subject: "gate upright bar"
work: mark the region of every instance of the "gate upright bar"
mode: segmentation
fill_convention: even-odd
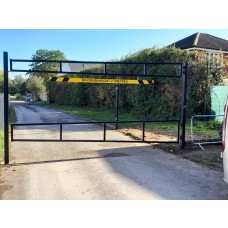
[[[116,87],[116,110],[115,119],[117,122],[115,126],[115,129],[118,129],[119,127],[118,123],[119,119],[119,102],[120,88],[120,84],[118,83]],[[118,78],[119,80],[119,77]]]
[[[5,164],[9,164],[9,106],[8,89],[8,52],[4,52],[3,55],[4,76],[4,162]]]
[[[185,137],[186,119],[186,110],[187,106],[186,106],[187,88],[187,75],[188,63],[184,63],[186,64],[182,64],[182,69],[181,67],[182,75],[182,89],[181,112],[181,133],[180,144],[180,148],[183,149],[185,148]]]

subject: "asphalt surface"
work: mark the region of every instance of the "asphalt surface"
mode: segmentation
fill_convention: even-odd
[[[97,200],[121,200],[140,199],[147,200],[151,199],[156,200],[224,200],[228,199],[228,186],[223,180],[223,173],[201,166],[172,154],[167,153],[161,150],[153,149],[151,145],[147,144],[127,143],[105,143],[99,142],[95,143],[75,142],[11,142],[10,147],[10,165],[2,167],[0,187],[2,188],[1,195],[1,199],[56,199],[63,200],[67,199],[86,200],[96,199]],[[27,123],[68,122],[83,121],[66,113],[42,107],[21,102],[13,103],[17,116],[17,123]],[[59,126],[33,126],[31,127],[17,127],[14,132],[14,138],[35,139],[58,139],[59,135]],[[68,125],[63,128],[63,139],[99,139],[103,137],[102,127],[95,124],[90,125]],[[128,140],[131,138],[113,130],[108,130],[107,137],[111,139],[122,139]]]

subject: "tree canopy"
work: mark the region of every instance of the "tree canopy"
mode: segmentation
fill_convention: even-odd
[[[12,94],[18,94],[25,95],[26,91],[26,87],[25,85],[26,79],[21,75],[17,75],[13,78],[15,79],[9,80],[9,93]]]
[[[0,93],[3,93],[4,89],[4,81],[3,72],[4,71],[0,70]]]
[[[52,50],[38,49],[34,55],[32,55],[32,60],[66,60],[64,53],[59,50]],[[38,62],[34,62],[29,65],[31,70],[42,70],[57,71],[59,66],[59,64],[57,63],[47,63],[43,62],[43,63]],[[33,73],[27,73],[31,76],[29,77],[33,77],[34,76],[43,78],[46,85],[49,79],[49,77],[54,76],[56,75],[52,74],[49,73],[47,74],[37,72]]]
[[[45,91],[45,88],[43,78],[37,77],[36,76],[29,78],[26,82],[26,87],[27,91],[35,95],[36,99],[39,99],[39,93],[40,93]]]

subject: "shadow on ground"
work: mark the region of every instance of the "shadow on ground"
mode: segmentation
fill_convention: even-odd
[[[196,164],[186,159],[180,159],[179,156],[183,156],[184,153],[176,155],[161,151],[162,150],[152,150],[150,146],[139,146],[135,147],[116,148],[99,150],[96,154],[90,154],[90,156],[44,161],[39,161],[19,163],[12,164],[11,166],[38,165],[40,164],[62,162],[70,162],[84,160],[103,159],[116,174],[124,177],[141,187],[159,195],[162,199],[177,200],[223,200],[228,199],[228,190],[227,186],[223,180],[223,173]]]

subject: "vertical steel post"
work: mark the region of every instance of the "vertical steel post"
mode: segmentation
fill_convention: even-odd
[[[13,68],[12,63],[12,59],[10,59],[10,72]]]
[[[104,64],[104,74],[106,75],[107,70],[107,66],[105,62]]]
[[[62,124],[60,122],[60,141],[62,141]]]
[[[13,142],[13,132],[14,128],[13,124],[11,124],[11,142]]]
[[[147,73],[147,64],[144,64],[144,74],[146,77]]]
[[[119,121],[119,95],[120,85],[118,82],[118,85],[116,87],[116,111],[115,120],[118,121]],[[119,127],[117,122],[115,128],[116,129],[120,128]],[[119,80],[119,77],[118,78]]]
[[[58,62],[61,64],[59,66],[60,70],[60,74],[62,71],[62,62]]]
[[[106,123],[104,121],[103,132],[103,141],[106,141]]]
[[[179,145],[180,141],[180,121],[178,121],[178,131],[177,140],[178,138],[177,142]]]
[[[185,148],[185,137],[186,119],[186,111],[187,105],[186,107],[187,90],[187,75],[188,63],[184,63],[186,64],[182,64],[182,76],[181,74],[182,80],[182,92],[181,109],[181,130],[180,144],[180,148],[183,149]]]
[[[3,55],[4,76],[4,162],[5,164],[9,164],[9,104],[8,87],[8,52],[4,52]]]
[[[145,122],[143,122],[142,133],[142,140],[144,143],[145,135]]]

